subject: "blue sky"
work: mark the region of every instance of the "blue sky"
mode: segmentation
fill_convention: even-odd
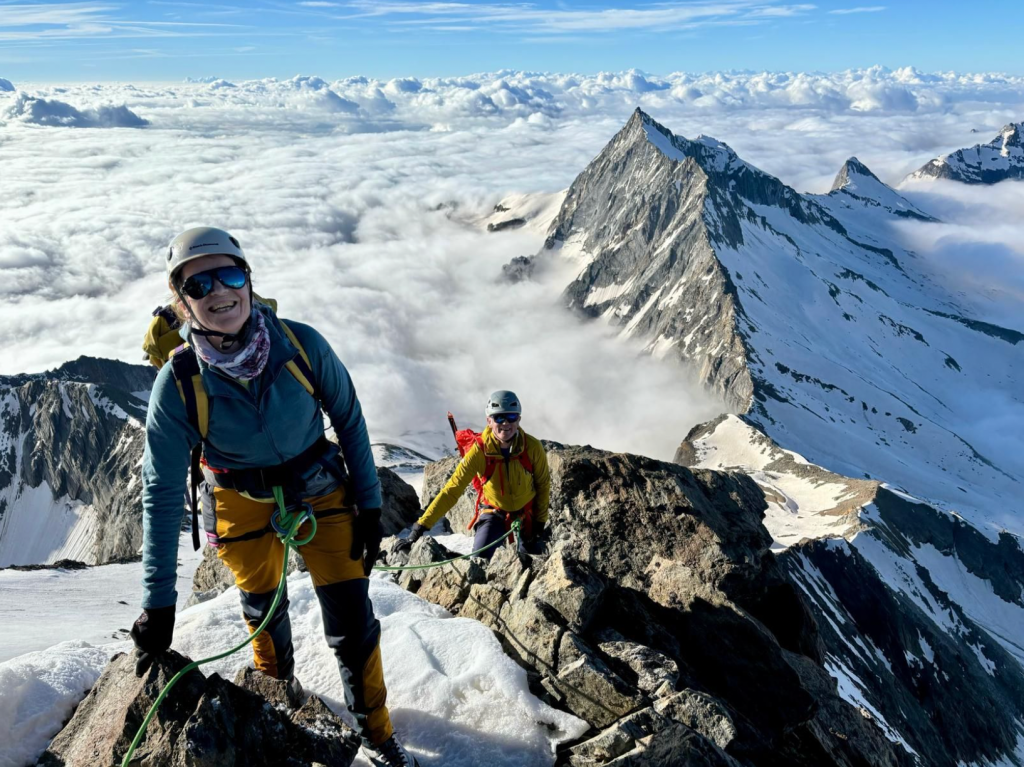
[[[770,0],[704,0],[640,3],[618,2],[408,2],[401,0],[260,0],[253,2],[180,2],[176,0],[55,2],[0,1],[0,76],[14,81],[167,80],[214,75],[231,79],[311,74],[333,79],[358,74],[377,77],[455,75],[506,68],[569,72],[635,69],[664,74],[673,71],[755,70],[828,71],[879,64],[891,67],[911,65],[923,70],[990,71],[1024,74],[1024,61],[1019,56],[1018,25],[998,21],[1019,17],[1019,0],[987,0],[983,10],[964,10],[964,3],[945,0],[774,2]]]

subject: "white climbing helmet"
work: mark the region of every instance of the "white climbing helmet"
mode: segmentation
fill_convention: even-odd
[[[227,255],[247,265],[247,260],[237,239],[224,230],[211,227],[196,227],[177,235],[171,242],[166,255],[166,269],[168,278],[172,279],[184,264],[194,259],[209,255]]]

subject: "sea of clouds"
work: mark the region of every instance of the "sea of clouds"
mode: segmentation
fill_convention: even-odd
[[[448,78],[262,80],[62,85],[0,82],[0,373],[39,371],[84,354],[138,361],[140,336],[151,310],[165,298],[162,254],[173,235],[194,224],[220,225],[238,236],[254,264],[256,290],[280,301],[282,315],[312,323],[329,337],[355,378],[373,436],[431,448],[443,438],[445,410],[452,409],[466,424],[477,422],[483,398],[493,388],[516,388],[527,407],[526,427],[550,438],[669,457],[689,427],[723,408],[693,387],[679,365],[647,358],[614,337],[614,330],[580,322],[562,309],[558,297],[569,276],[549,269],[540,280],[510,286],[500,281],[501,266],[515,256],[536,253],[545,239],[543,225],[490,234],[483,224],[495,204],[511,195],[552,195],[564,190],[639,105],[678,134],[709,134],[730,144],[742,157],[802,191],[826,192],[843,161],[854,153],[885,181],[895,183],[936,155],[991,139],[1004,123],[1024,119],[1024,77],[872,69],[834,74],[675,74],[659,77],[632,72],[583,75],[504,72]],[[932,184],[908,193],[943,219],[941,227],[909,226],[903,235],[953,283],[967,274],[992,301],[978,301],[979,318],[1008,325],[1020,303],[1024,200],[1019,184],[966,191],[956,185]]]

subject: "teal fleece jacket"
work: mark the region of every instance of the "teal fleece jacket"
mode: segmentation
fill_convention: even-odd
[[[264,372],[247,388],[199,359],[201,375],[210,403],[208,437],[204,452],[211,465],[229,469],[278,465],[304,451],[324,432],[320,406],[284,366],[299,353],[284,333],[274,313],[257,305],[264,314],[271,337],[271,350]],[[176,603],[177,555],[191,447],[201,439],[197,430],[190,425],[170,367],[168,363],[159,371],[150,398],[146,427],[146,443],[142,468],[143,490],[143,608],[167,607]],[[326,340],[314,329],[301,323],[286,321],[309,358],[323,406],[336,433],[354,489],[356,506],[365,509],[381,507],[381,494],[365,422],[351,377]]]

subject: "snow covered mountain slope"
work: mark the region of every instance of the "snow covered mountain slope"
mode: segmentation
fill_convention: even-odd
[[[0,377],[0,566],[49,563],[66,558],[93,564],[135,554],[141,542],[141,488],[136,471],[142,455],[145,409],[154,374],[151,368],[84,357],[43,374]]]
[[[677,452],[676,461],[689,467],[719,470],[741,468],[759,484],[768,500],[764,522],[781,550],[778,558],[815,613],[829,675],[838,680],[840,695],[881,727],[885,734],[930,765],[987,764],[1024,765],[1024,540],[1005,531],[994,542],[954,514],[940,511],[873,480],[854,479],[829,472],[778,446],[742,417],[726,415],[693,429]]]
[[[910,175],[906,180],[918,180],[940,178],[971,184],[992,184],[1009,179],[1024,179],[1024,123],[1012,123],[1005,126],[991,142],[959,150],[934,159]]]
[[[566,301],[575,311],[620,326],[622,335],[642,339],[652,355],[681,357],[714,390],[782,446],[840,475],[884,480],[944,508],[957,510],[991,530],[1024,531],[1020,512],[1024,456],[1000,452],[993,436],[998,420],[991,404],[1019,412],[1024,406],[1018,382],[1024,369],[1024,333],[974,320],[930,278],[925,264],[899,245],[892,225],[909,217],[929,217],[879,181],[860,162],[848,161],[828,195],[803,195],[740,159],[728,146],[711,138],[683,139],[639,111],[574,181],[539,258],[563,258],[574,263],[578,274],[565,290]]]
[[[879,208],[894,216],[925,221],[934,221],[934,218],[917,208],[904,197],[883,183],[862,163],[855,157],[850,157],[838,173],[828,196],[837,203],[853,208],[858,205],[865,208]]]

